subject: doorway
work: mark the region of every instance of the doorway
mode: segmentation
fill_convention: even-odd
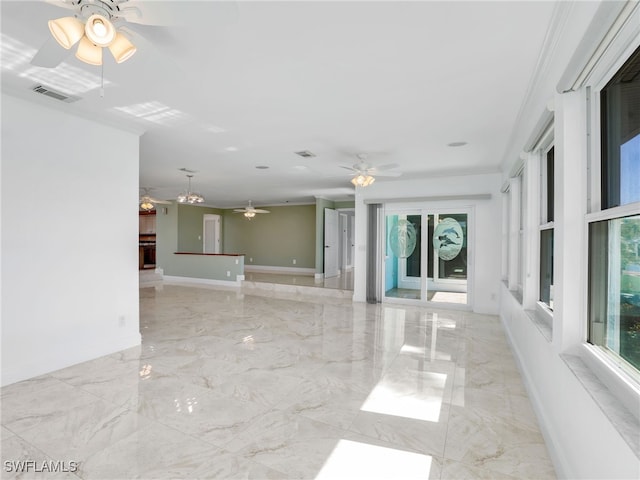
[[[221,254],[220,229],[220,215],[212,214],[204,214],[203,219],[203,253],[217,254]]]
[[[387,210],[385,217],[384,295],[385,300],[398,301],[435,302],[465,306],[469,304],[468,260],[469,254],[468,248],[470,212],[463,209],[453,210],[419,209],[411,210]]]
[[[324,277],[329,278],[338,276],[340,272],[339,267],[340,232],[339,215],[337,211],[329,208],[325,208],[324,213]]]

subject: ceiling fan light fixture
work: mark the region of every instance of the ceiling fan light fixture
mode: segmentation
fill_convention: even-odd
[[[154,209],[154,205],[151,203],[147,201],[145,201],[140,204],[140,207],[142,210],[149,211]]]
[[[55,20],[49,20],[48,26],[53,37],[64,49],[69,49],[79,41],[85,35],[85,26],[80,20],[74,17],[63,17]]]
[[[112,44],[116,36],[116,30],[112,23],[106,18],[98,14],[94,14],[89,17],[85,26],[85,33],[87,38],[95,45],[101,47],[107,47]]]
[[[375,178],[374,177],[370,175],[358,174],[358,175],[353,178],[352,177],[351,183],[355,186],[365,187],[370,185],[375,182]]]
[[[255,217],[256,213],[257,212],[249,211],[245,211],[243,215],[250,220]]]
[[[115,36],[114,40],[108,47],[116,62],[121,63],[129,59],[136,53],[137,49],[129,40],[126,36],[118,32]]]
[[[97,66],[102,65],[102,48],[93,44],[86,36],[81,39],[75,56],[80,60],[88,64],[95,65]]]

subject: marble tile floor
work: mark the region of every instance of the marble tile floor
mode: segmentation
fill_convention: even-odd
[[[331,289],[349,290],[353,291],[353,270],[349,270],[336,277],[331,277],[320,280],[316,280],[313,275],[305,275],[263,272],[249,272],[245,271],[245,280],[250,282],[269,283],[287,285],[307,286],[311,287]]]
[[[553,479],[555,474],[524,387],[497,317],[464,312],[391,305],[368,305],[318,298],[312,301],[248,295],[237,291],[165,285],[163,289],[140,289],[142,346],[1,388],[2,478],[127,479],[131,478],[298,479],[473,479]],[[20,461],[32,461],[30,472],[16,473]],[[57,473],[37,473],[33,469],[58,466]]]

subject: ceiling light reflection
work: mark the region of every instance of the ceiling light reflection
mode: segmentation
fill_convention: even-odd
[[[47,86],[54,88],[71,95],[76,95],[90,91],[101,87],[101,81],[100,77],[68,64],[62,63],[57,68],[53,69],[31,66],[18,76],[30,79]],[[109,85],[112,83],[104,79],[104,86]]]
[[[144,364],[139,373],[139,375],[143,380],[148,379],[151,375],[153,366],[149,364]]]
[[[177,109],[174,109],[158,101],[152,101],[126,106],[118,107],[114,107],[115,110],[131,116],[162,125],[174,125],[177,123],[185,123],[191,118],[188,114]]]
[[[69,95],[78,95],[101,87],[101,81],[100,76],[93,74],[82,69],[64,62],[55,68],[44,68],[31,65],[30,62],[37,50],[5,34],[1,34],[0,63],[3,70],[15,71],[19,76],[58,90]],[[104,86],[112,83],[105,79]]]
[[[4,70],[15,70],[19,67],[27,66],[38,50],[29,47],[25,44],[16,40],[5,34],[1,34],[0,57],[0,64]]]
[[[349,479],[359,478],[374,479],[422,479],[429,478],[432,456],[364,443],[341,439],[335,447],[316,476],[315,480],[334,479],[338,478]]]

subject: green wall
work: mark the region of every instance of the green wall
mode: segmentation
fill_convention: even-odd
[[[337,209],[354,208],[355,208],[355,201],[336,201],[333,208]]]
[[[203,231],[203,218],[205,214],[214,214],[223,215],[224,210],[213,208],[179,204],[181,205],[177,205],[178,215],[177,226],[178,230],[177,251],[184,252],[195,252],[202,253],[203,249],[203,243],[202,239]],[[224,231],[224,225],[222,221],[221,227]]]
[[[324,273],[324,212],[325,208],[335,208],[335,202],[322,198],[316,198],[316,207],[315,220],[316,224],[315,247],[315,273]]]
[[[156,263],[158,268],[162,268],[165,275],[229,281],[236,281],[237,275],[243,274],[244,259],[240,257],[222,257],[190,255],[174,255],[177,251],[202,252],[202,240],[197,240],[197,235],[202,235],[203,214],[220,214],[222,218],[223,210],[217,209],[172,203],[167,206],[167,214],[162,214],[163,208],[158,209],[156,217]],[[227,277],[227,272],[231,273]]]
[[[300,268],[314,268],[315,264],[316,220],[315,205],[298,205],[294,206],[276,206],[264,207],[271,212],[267,214],[257,214],[252,220],[248,220],[240,213],[235,213],[231,210],[224,210],[224,214],[222,231],[225,253],[240,253],[245,254],[245,265],[251,265]],[[296,258],[296,264],[292,263]]]
[[[156,262],[157,268],[162,268],[166,273],[171,269],[175,257],[174,252],[178,251],[177,247],[178,237],[178,209],[177,204],[173,203],[166,207],[167,214],[162,213],[164,208],[158,208],[156,216]]]
[[[316,205],[266,207],[271,212],[267,214],[258,214],[251,220],[247,220],[242,214],[227,210],[187,205],[173,204],[167,206],[167,214],[163,214],[161,208],[157,215],[157,234],[156,261],[158,268],[162,268],[167,275],[200,277],[194,263],[197,257],[175,255],[175,252],[202,252],[202,240],[197,238],[202,235],[203,214],[221,214],[222,248],[223,253],[238,253],[245,254],[244,263],[248,265],[283,267],[316,268],[317,237],[316,232]],[[321,233],[320,240],[320,248],[323,241]],[[216,275],[210,278],[220,278]]]

